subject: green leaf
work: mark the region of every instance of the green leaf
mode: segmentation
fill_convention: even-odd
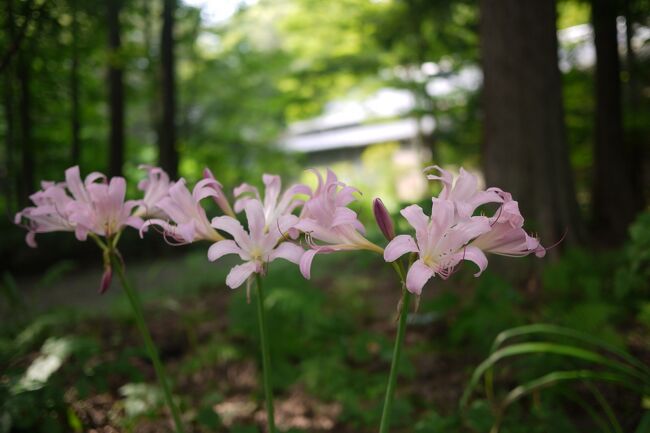
[[[494,352],[508,340],[515,337],[536,334],[543,334],[554,335],[571,338],[582,342],[605,350],[617,356],[638,368],[648,374],[650,374],[650,368],[636,358],[625,351],[588,334],[573,329],[547,324],[534,324],[530,325],[526,325],[510,329],[502,332],[496,337],[490,352]]]
[[[621,362],[610,359],[595,352],[581,348],[553,343],[541,342],[530,342],[509,346],[498,350],[494,352],[476,368],[471,378],[470,383],[466,388],[461,399],[461,407],[465,407],[471,393],[484,373],[502,359],[514,356],[528,354],[550,354],[568,357],[608,367],[612,369],[638,379],[648,384],[649,380],[648,376],[643,374],[629,366]]]

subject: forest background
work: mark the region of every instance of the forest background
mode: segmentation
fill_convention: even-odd
[[[648,362],[650,319],[650,217],[647,206],[650,189],[650,5],[644,0],[443,0],[261,0],[205,2],[158,1],[4,0],[0,19],[1,133],[0,164],[0,254],[3,296],[0,431],[70,431],[161,428],[166,425],[150,372],[130,327],[119,289],[99,298],[93,282],[101,267],[93,245],[80,244],[64,233],[40,237],[36,251],[24,245],[24,232],[13,224],[13,214],[26,205],[41,180],[60,180],[67,166],[125,176],[135,196],[140,164],[160,165],[172,176],[197,181],[207,165],[227,187],[246,181],[259,186],[262,172],[282,174],[286,181],[300,180],[319,155],[288,150],[284,143],[295,126],[336,110],[336,102],[364,100],[385,89],[408,93],[413,102],[407,112],[363,121],[370,125],[403,117],[435,120],[435,129],[418,133],[415,142],[427,158],[418,163],[467,168],[483,174],[487,183],[512,192],[527,218],[527,225],[547,246],[560,242],[541,264],[526,260],[507,268],[496,259],[489,275],[478,282],[464,274],[429,291],[419,311],[404,374],[419,385],[403,388],[395,424],[407,431],[484,431],[496,418],[486,395],[479,394],[468,416],[456,407],[463,388],[498,332],[524,323],[549,322],[585,331]],[[278,299],[294,298],[278,311],[277,341],[289,341],[273,354],[282,374],[276,385],[286,400],[284,428],[299,431],[371,431],[377,419],[398,293],[369,257],[346,260],[340,276],[321,274],[306,284],[296,272],[280,268],[275,283]],[[255,342],[244,319],[249,307],[240,293],[230,293],[218,282],[224,272],[191,246],[172,250],[153,235],[141,242],[135,232],[124,239],[124,254],[132,260],[150,301],[177,320],[157,319],[158,337],[168,342],[162,351],[176,375],[179,392],[196,431],[255,431],[261,409],[256,377]],[[517,431],[517,417],[534,416],[541,431],[590,430],[594,423],[627,432],[646,418],[643,401],[612,386],[593,390],[584,384],[559,386],[517,406],[504,430]],[[353,161],[342,150],[336,166],[344,171],[361,163],[373,175],[364,182],[358,210],[375,236],[369,203],[377,194],[387,199],[397,222],[402,202],[384,160],[406,144],[388,140],[365,145]],[[68,342],[66,361],[39,386],[16,393],[12,386],[51,342]],[[504,389],[560,364],[543,357],[511,366],[501,377]],[[437,94],[430,83],[461,76],[478,71],[477,83]],[[567,43],[559,36],[574,31],[587,36]],[[293,325],[305,327],[305,337],[291,339]],[[338,312],[327,319],[312,318],[321,309]],[[574,412],[584,401],[600,409]],[[341,341],[340,335],[355,329],[366,329]],[[586,43],[588,62],[576,58]],[[333,256],[322,267],[342,265]],[[103,326],[114,327],[116,336],[106,336]],[[113,371],[102,380],[98,371]],[[40,408],[25,418],[25,409]]]

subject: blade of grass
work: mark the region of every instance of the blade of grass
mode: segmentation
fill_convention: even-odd
[[[602,365],[636,378],[648,384],[648,377],[627,365],[608,358],[595,352],[581,348],[553,343],[539,342],[530,342],[517,344],[500,349],[494,352],[476,368],[472,375],[470,382],[464,392],[460,403],[461,407],[465,407],[471,393],[484,373],[502,359],[519,355],[530,354],[551,354],[573,358],[596,364]]]
[[[503,401],[501,407],[504,409],[530,393],[562,382],[577,381],[594,381],[611,382],[640,392],[639,388],[632,384],[627,376],[621,374],[606,372],[599,372],[587,370],[569,370],[567,371],[555,371],[516,387],[510,391]]]
[[[638,368],[646,374],[650,376],[650,368],[645,364],[627,352],[615,346],[583,332],[568,328],[547,324],[533,324],[512,328],[501,332],[495,339],[491,349],[491,353],[497,350],[506,341],[515,337],[536,334],[544,334],[553,335],[571,338],[598,347],[618,356],[632,365]]]

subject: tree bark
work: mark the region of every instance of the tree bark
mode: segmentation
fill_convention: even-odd
[[[7,205],[7,209],[11,212],[17,204],[15,201],[14,188],[16,182],[14,166],[15,132],[14,117],[14,96],[13,81],[15,78],[14,66],[10,60],[3,71],[4,85],[4,113],[6,125],[5,138],[5,166],[3,170],[2,182]],[[14,29],[13,0],[7,0],[5,12],[5,27],[9,42],[13,41],[15,32]]]
[[[124,159],[124,92],[123,77],[123,67],[120,50],[121,46],[119,17],[121,6],[121,0],[107,0],[108,11],[107,16],[108,20],[109,48],[108,83],[110,122],[109,145],[109,169],[108,171],[110,176],[117,176],[122,174],[122,167]]]
[[[512,193],[527,220],[527,225],[536,231],[545,245],[557,242],[566,232],[566,240],[574,243],[583,239],[579,213],[565,134],[561,81],[561,76],[558,68],[555,1],[523,0],[480,0],[480,50],[484,75],[483,97],[484,117],[483,163],[488,184],[498,186]]]
[[[79,41],[78,30],[78,13],[77,0],[72,0],[72,44],[71,67],[70,83],[71,101],[71,137],[72,141],[71,146],[71,159],[72,165],[77,165],[80,163],[81,153],[80,128],[81,124],[80,117],[79,94],[79,60],[78,45]]]
[[[631,147],[626,145],[624,138],[619,57],[616,20],[617,16],[616,4],[610,0],[592,0],[592,15],[596,52],[596,103],[594,157],[594,175],[592,187],[593,227],[595,238],[604,243],[611,244],[621,243],[626,238],[627,228],[643,205],[643,199],[636,177],[638,172]]]
[[[31,64],[29,54],[24,46],[17,55],[17,67],[19,91],[19,118],[20,134],[21,156],[21,172],[19,193],[20,203],[23,207],[29,203],[29,197],[34,191],[34,155],[32,139],[31,98],[31,90],[30,86],[31,72]]]
[[[173,31],[174,27],[174,14],[176,7],[176,0],[163,0],[163,24],[161,34],[161,73],[162,117],[159,129],[159,161],[162,168],[167,171],[171,178],[177,178],[179,157],[176,147],[175,102],[175,68]]]
[[[147,62],[147,66],[144,72],[145,83],[147,81],[148,101],[148,119],[151,136],[155,137],[154,140],[158,139],[161,115],[161,111],[158,94],[160,90],[160,69],[155,59],[153,47],[156,43],[152,25],[157,21],[158,16],[154,13],[154,9],[150,0],[144,0],[142,4],[144,24],[143,28],[144,36],[144,46]]]

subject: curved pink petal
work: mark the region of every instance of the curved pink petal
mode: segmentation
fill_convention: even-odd
[[[294,195],[300,194],[310,196],[312,195],[312,191],[311,188],[306,185],[302,184],[294,184],[287,189],[287,193]]]
[[[451,189],[453,181],[453,175],[449,172],[436,165],[430,166],[424,169],[424,172],[427,173],[432,170],[436,170],[441,174],[438,176],[430,174],[427,175],[427,179],[432,180],[440,180],[443,184],[443,192],[449,192]],[[442,196],[443,194],[441,193],[441,198],[447,198]]]
[[[126,192],[126,180],[122,177],[113,177],[110,181],[107,190],[106,203],[102,206],[96,206],[99,210],[105,206],[105,213],[100,212],[99,215],[102,219],[110,220],[112,216],[118,218],[123,209]],[[115,231],[119,229],[114,226]]]
[[[263,182],[265,186],[264,207],[266,209],[271,208],[275,208],[280,194],[281,188],[281,180],[280,176],[267,174],[263,174]]]
[[[36,233],[32,231],[29,231],[26,236],[25,239],[26,242],[28,246],[32,248],[36,248],[37,246],[36,240],[35,239],[35,235]]]
[[[233,267],[227,276],[226,281],[226,285],[231,288],[234,289],[240,286],[255,272],[256,268],[256,263],[251,261],[237,266]]]
[[[487,217],[479,216],[468,218],[467,220],[460,222],[447,231],[443,237],[439,242],[436,249],[443,251],[451,250],[455,251],[461,248],[469,242],[483,234],[489,232],[492,228]]]
[[[331,227],[336,227],[336,226],[348,224],[353,225],[358,221],[356,212],[348,208],[344,207],[339,207],[335,210],[333,219],[331,223]]]
[[[75,235],[77,239],[81,241],[85,241],[87,238],[88,233],[88,229],[80,225],[78,225],[75,229]]]
[[[268,261],[270,262],[278,258],[282,258],[291,262],[295,264],[299,264],[303,255],[305,252],[301,247],[293,243],[289,242],[283,242],[274,249],[269,256]]]
[[[183,223],[177,224],[174,231],[184,242],[189,243],[193,242],[197,234],[196,226],[194,220],[190,220]]]
[[[236,254],[241,255],[243,252],[236,242],[232,240],[222,240],[211,245],[208,251],[208,259],[211,261],[215,261],[224,256],[230,254]]]
[[[424,213],[421,207],[417,205],[411,205],[399,211],[401,214],[416,231],[416,233],[423,233],[427,231],[427,227],[429,222],[429,218]]]
[[[467,200],[471,198],[477,191],[478,187],[478,180],[475,175],[467,171],[461,167],[459,176],[457,178],[452,191],[452,200]]]
[[[406,287],[410,292],[420,296],[423,287],[426,283],[434,274],[433,270],[426,265],[423,261],[419,259],[412,264],[408,271],[406,281]]]
[[[133,216],[128,216],[124,221],[124,225],[126,225],[131,227],[139,231],[144,223],[144,222],[141,217]]]
[[[356,188],[346,185],[339,191],[336,200],[336,206],[346,206],[352,202],[356,200],[354,193],[360,193],[360,191]]]
[[[245,206],[245,212],[247,220],[250,237],[253,243],[257,243],[261,241],[264,234],[266,222],[264,214],[264,210],[262,204],[259,200],[249,200]]]
[[[84,183],[86,187],[91,184],[97,182],[95,181],[100,180],[103,182],[107,181],[106,180],[106,176],[103,174],[99,172],[91,172],[91,173],[87,175],[85,181],[84,179]]]
[[[220,183],[214,179],[206,178],[208,179],[203,179],[196,183],[192,194],[193,198],[197,203],[207,197],[217,197],[221,195],[221,191],[222,187]]]
[[[459,260],[465,260],[470,261],[474,263],[479,267],[479,271],[473,275],[477,277],[487,268],[488,262],[487,258],[482,250],[474,246],[467,246],[464,250],[456,254]]]
[[[90,200],[82,182],[80,174],[79,166],[74,166],[69,168],[65,172],[66,186],[76,200],[80,200],[85,202],[89,202]]]
[[[220,216],[212,218],[211,226],[219,230],[229,233],[240,247],[246,250],[250,248],[251,244],[249,235],[244,231],[243,227],[239,221],[229,216]]]
[[[283,215],[279,217],[274,226],[268,228],[269,232],[268,235],[272,238],[273,246],[282,238],[290,238],[294,239],[299,235],[295,227],[299,221],[298,217],[289,213],[288,215]]]
[[[403,255],[410,252],[417,252],[418,248],[416,244],[414,239],[409,235],[399,235],[389,242],[384,251],[384,260],[387,262],[392,262],[396,260]]]
[[[311,264],[315,256],[319,251],[314,249],[309,250],[305,251],[300,260],[299,265],[300,270],[305,279],[310,279]]]
[[[259,192],[257,188],[246,183],[243,183],[239,186],[234,188],[233,194],[237,199],[234,204],[234,211],[238,213],[244,210],[246,202],[252,198],[256,199],[261,200]],[[250,194],[254,197],[239,197],[244,194]]]

